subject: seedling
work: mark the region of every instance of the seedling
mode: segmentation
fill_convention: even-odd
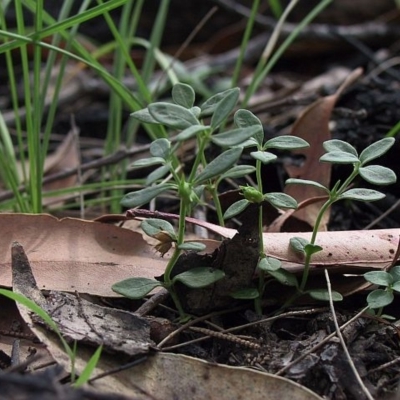
[[[394,291],[400,292],[400,266],[394,266],[389,272],[381,271],[374,271],[368,272],[364,274],[364,278],[369,282],[375,285],[384,287],[384,289],[381,288],[373,290],[367,297],[367,302],[369,307],[374,310],[377,309],[377,314],[381,316],[384,307],[392,303],[394,299]]]
[[[242,126],[220,133],[215,133],[226,120],[236,105],[239,95],[239,88],[230,89],[212,96],[199,107],[194,106],[195,96],[194,90],[187,84],[176,84],[172,90],[173,103],[163,102],[152,103],[145,109],[133,113],[132,117],[144,123],[158,124],[179,132],[176,136],[169,138],[161,138],[153,141],[150,147],[151,157],[137,161],[131,166],[135,168],[159,165],[147,178],[146,183],[148,187],[125,195],[121,202],[123,206],[133,208],[145,204],[166,192],[176,192],[180,201],[180,215],[177,233],[169,222],[158,219],[149,219],[143,222],[142,227],[146,234],[159,240],[157,248],[163,255],[173,246],[174,250],[165,270],[162,281],[145,278],[131,278],[114,284],[112,290],[132,299],[142,298],[156,287],[163,286],[169,291],[181,317],[185,315],[174,286],[176,282],[180,282],[192,288],[203,288],[224,277],[223,271],[206,267],[193,269],[177,275],[173,275],[173,269],[182,251],[201,251],[205,247],[202,243],[185,242],[185,219],[196,205],[201,202],[202,193],[207,189],[213,196],[219,218],[223,224],[222,212],[217,195],[217,188],[223,178],[243,176],[253,171],[254,167],[245,165],[235,166],[243,150],[243,143],[260,131],[258,126]],[[196,158],[187,173],[175,154],[184,141],[195,138],[197,142]],[[206,161],[205,150],[212,143],[225,148],[222,153],[211,162]],[[203,123],[203,117],[210,117],[209,126]]]
[[[241,186],[241,192],[244,198],[231,205],[224,214],[224,218],[230,218],[242,212],[252,203],[259,204],[258,219],[259,247],[259,259],[257,267],[259,279],[258,288],[245,288],[232,294],[232,297],[243,299],[254,299],[256,312],[261,315],[261,301],[265,288],[265,273],[270,274],[283,283],[289,282],[294,283],[295,277],[286,273],[281,267],[281,261],[266,256],[264,248],[263,233],[263,220],[262,203],[266,201],[278,209],[293,209],[297,208],[297,203],[295,199],[288,195],[283,193],[264,193],[261,172],[262,165],[270,163],[276,160],[277,156],[267,150],[271,149],[290,150],[304,148],[310,145],[304,140],[295,136],[287,135],[277,137],[264,142],[263,128],[259,119],[249,111],[241,109],[237,111],[234,118],[236,125],[245,128],[252,127],[256,127],[258,132],[243,145],[248,147],[255,146],[257,149],[249,154],[256,160],[256,180],[257,188]]]
[[[365,165],[386,153],[393,145],[395,141],[393,138],[384,138],[366,147],[359,156],[354,147],[348,143],[343,141],[334,139],[324,142],[323,146],[326,152],[320,159],[321,162],[328,162],[334,164],[349,164],[353,166],[353,170],[346,180],[342,183],[339,181],[330,189],[319,183],[313,181],[298,179],[287,179],[286,184],[296,184],[311,185],[320,188],[326,192],[328,196],[328,200],[324,203],[319,212],[309,241],[303,238],[295,237],[290,240],[290,244],[293,249],[305,255],[304,268],[302,279],[298,289],[300,293],[304,292],[307,283],[312,255],[323,250],[316,242],[317,234],[322,218],[324,214],[332,204],[340,200],[354,200],[366,202],[378,201],[386,196],[382,193],[375,190],[363,188],[349,188],[352,183],[357,176],[361,177],[369,183],[377,185],[388,185],[396,182],[396,175],[391,169],[378,165]],[[311,290],[307,292],[313,297],[320,300],[328,300],[328,293],[324,290]],[[333,292],[334,300],[340,300],[341,296],[338,292]]]

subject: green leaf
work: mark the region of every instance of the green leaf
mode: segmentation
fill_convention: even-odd
[[[369,162],[379,157],[384,154],[392,147],[395,142],[395,139],[391,137],[387,137],[380,140],[372,144],[362,151],[359,158],[362,166]]]
[[[136,119],[143,123],[158,124],[160,123],[155,119],[153,118],[149,112],[148,108],[146,108],[141,110],[140,110],[130,114],[132,118]]]
[[[92,355],[82,371],[79,375],[78,379],[74,382],[73,387],[78,388],[82,386],[88,382],[100,359],[103,347],[101,344]]]
[[[209,126],[199,125],[192,125],[184,130],[178,134],[175,138],[178,141],[183,141],[191,138],[197,135],[198,133],[203,132],[209,129]]]
[[[242,194],[245,198],[247,200],[250,202],[255,203],[262,203],[264,200],[264,195],[258,189],[251,186],[239,186],[241,190]]]
[[[213,129],[217,129],[222,122],[227,119],[229,115],[235,107],[239,97],[240,92],[240,88],[234,88],[222,98],[216,107],[212,117],[210,125]]]
[[[338,151],[335,151],[327,153],[320,157],[320,162],[328,162],[338,164],[351,164],[358,163],[359,161],[358,157],[352,154],[346,153],[348,152]]]
[[[355,148],[350,144],[346,142],[341,140],[333,139],[334,140],[329,140],[324,142],[323,144],[323,148],[328,152],[335,152],[339,151],[340,152],[345,152],[353,155],[357,157],[358,159],[358,154]]]
[[[256,167],[249,165],[236,165],[221,175],[220,179],[233,178],[238,178],[251,174],[256,171]]]
[[[176,186],[172,184],[160,184],[158,185],[142,189],[135,192],[131,192],[125,195],[122,199],[120,203],[123,207],[133,208],[145,204],[149,202],[164,192],[171,189],[176,189]]]
[[[178,83],[173,86],[172,91],[172,96],[173,100],[175,103],[188,109],[192,107],[194,103],[195,99],[195,93],[192,87],[186,84],[182,83]]]
[[[152,117],[159,122],[159,123],[175,129],[185,129],[193,125],[199,125],[199,122],[192,112],[181,106],[175,104],[163,102],[159,102],[157,103],[153,103],[148,106],[149,111]]]
[[[309,143],[303,139],[296,136],[290,135],[281,135],[283,136],[276,137],[269,140],[265,143],[263,147],[264,149],[271,148],[289,150],[305,148],[309,147]]]
[[[382,166],[376,165],[372,165],[368,166],[359,168],[359,172],[360,176],[368,182],[372,184],[379,185],[387,185],[395,183],[397,179],[396,174],[390,169]]]
[[[254,134],[254,138],[259,147],[263,147],[262,146],[264,139],[264,132],[263,127],[261,122],[251,111],[243,109],[239,109],[234,116],[234,122],[239,128],[243,128],[253,126],[258,126],[258,131]]]
[[[276,160],[277,156],[276,155],[269,152],[263,151],[257,151],[255,152],[251,152],[250,155],[255,159],[260,161],[264,164],[267,164],[275,160]]]
[[[341,199],[348,199],[362,201],[366,202],[379,200],[385,197],[386,196],[382,193],[378,191],[369,189],[360,188],[356,188],[354,189],[350,189],[338,196],[338,200]]]
[[[140,226],[141,226],[142,229],[148,236],[153,237],[159,233],[161,232],[165,232],[174,240],[176,240],[176,236],[174,228],[169,222],[161,219],[153,218],[148,218],[144,220],[143,220]]]
[[[297,207],[297,201],[292,197],[284,193],[278,192],[274,193],[269,193],[264,195],[264,199],[277,208],[290,209],[296,209]]]
[[[150,152],[153,157],[159,157],[165,160],[169,157],[170,153],[171,144],[169,140],[165,138],[161,138],[153,141],[150,146]]]
[[[305,254],[305,247],[310,244],[309,240],[299,237],[292,237],[289,242],[290,244],[290,246],[294,251],[299,252]]]
[[[288,184],[295,184],[308,185],[316,187],[322,189],[326,192],[329,193],[329,189],[327,188],[323,185],[317,182],[316,182],[309,180],[300,179],[294,178],[288,178],[285,183]]]
[[[193,251],[198,252],[202,251],[206,249],[206,245],[204,243],[192,242],[187,242],[180,244],[178,247],[179,249],[187,251]]]
[[[130,167],[133,168],[146,167],[161,164],[165,163],[165,161],[163,158],[159,157],[149,157],[151,158],[146,158],[138,160],[132,163]]]
[[[370,308],[375,309],[381,308],[386,306],[392,303],[393,302],[394,296],[392,292],[389,292],[385,290],[379,289],[372,291],[367,297],[367,302]]]
[[[281,283],[287,286],[290,286],[298,288],[298,282],[296,276],[294,275],[282,268],[279,269],[275,271],[268,271],[269,276],[270,275]]]
[[[388,271],[393,278],[394,282],[400,281],[400,266],[394,266],[394,267],[389,270],[391,271]]]
[[[226,275],[222,270],[216,269],[212,269],[208,267],[197,267],[185,272],[179,274],[174,276],[172,280],[174,283],[178,281],[191,288],[202,288],[208,286],[221,279]]]
[[[214,95],[204,102],[201,106],[201,117],[209,116],[215,112],[216,108],[218,105],[225,97],[230,96],[231,93],[237,92],[238,88],[232,88],[234,89],[229,89]]]
[[[211,136],[211,141],[216,144],[220,146],[225,146],[229,147],[234,146],[241,144],[254,135],[257,130],[257,126],[251,126],[253,127],[240,128],[232,130]]]
[[[323,250],[323,248],[321,246],[309,243],[305,246],[304,250],[306,254],[311,255],[312,255]]]
[[[162,285],[161,283],[153,279],[145,278],[130,278],[125,280],[118,282],[112,285],[112,290],[117,293],[122,295],[128,298],[135,299],[141,299],[153,290],[153,289]]]
[[[259,297],[259,293],[257,289],[255,288],[243,288],[245,289],[240,289],[230,294],[231,297],[235,299],[244,300],[248,300],[255,299]]]
[[[306,292],[313,298],[320,301],[330,301],[329,292],[327,289],[314,289]],[[343,297],[339,292],[335,291],[331,291],[332,300],[335,301],[342,301]]]
[[[224,215],[224,219],[228,219],[233,217],[239,214],[245,210],[248,206],[251,203],[247,200],[245,198],[234,203],[225,211]]]
[[[230,168],[237,162],[240,157],[243,149],[238,147],[230,149],[222,153],[207,165],[195,178],[194,183],[198,184],[207,180],[217,177],[228,170]]]
[[[389,286],[392,284],[394,280],[392,275],[391,274],[384,271],[369,271],[371,272],[367,272],[364,274],[364,278],[369,282],[377,285],[384,286]]]
[[[158,180],[164,177],[170,170],[170,165],[163,165],[156,169],[148,175],[145,182],[146,186],[150,186],[151,185]]]
[[[282,264],[281,261],[275,258],[269,257],[263,257],[259,262],[257,267],[261,270],[266,272],[273,271],[280,269]]]

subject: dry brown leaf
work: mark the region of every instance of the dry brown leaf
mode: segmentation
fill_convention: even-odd
[[[11,286],[11,248],[12,242],[17,241],[22,244],[32,265],[33,271],[39,287],[43,289],[88,293],[104,296],[114,296],[110,285],[120,280],[135,276],[152,278],[163,273],[167,261],[159,256],[143,239],[141,234],[130,230],[110,225],[70,218],[60,220],[49,215],[9,214],[0,214],[0,286]]]
[[[327,187],[330,185],[331,163],[320,163],[319,159],[325,152],[322,146],[323,142],[331,138],[329,126],[332,111],[342,91],[354,82],[362,73],[362,69],[355,69],[348,77],[335,94],[319,99],[305,110],[293,126],[292,131],[292,135],[305,139],[310,144],[310,148],[293,151],[293,154],[300,154],[305,156],[305,162],[300,166],[286,164],[285,168],[290,178],[297,178],[311,180],[319,183]],[[321,189],[307,185],[287,185],[284,192],[294,197],[299,202],[327,194]],[[295,217],[307,223],[313,228],[319,211],[323,202],[316,202],[294,213]],[[330,213],[326,212],[321,222],[319,230],[326,231]]]

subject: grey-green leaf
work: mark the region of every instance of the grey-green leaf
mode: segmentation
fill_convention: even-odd
[[[380,140],[372,144],[362,151],[359,158],[361,162],[361,166],[379,157],[384,154],[392,147],[395,142],[395,139],[391,137],[387,137]]]
[[[320,157],[320,161],[323,162],[328,162],[338,164],[351,164],[358,163],[359,161],[358,157],[352,154],[346,152],[340,151],[334,151],[327,153]]]
[[[390,169],[382,166],[376,165],[372,165],[368,166],[359,168],[359,172],[360,176],[368,182],[372,184],[379,185],[387,185],[395,183],[397,179],[396,174]]]
[[[165,161],[163,158],[159,157],[152,157],[148,158],[140,159],[131,164],[130,167],[134,168],[145,167],[151,166],[159,164],[163,164]]]
[[[173,277],[173,281],[174,283],[178,281],[191,288],[202,288],[208,286],[221,279],[226,275],[222,270],[216,269],[212,269],[208,267],[198,267],[189,270],[185,272],[179,274]]]
[[[211,141],[220,146],[228,146],[226,147],[236,146],[241,144],[254,135],[257,131],[257,126],[253,126],[245,128],[239,128],[211,136]]]
[[[320,246],[315,244],[307,243],[304,249],[304,250],[307,255],[312,255],[323,250],[324,249]]]
[[[282,264],[281,261],[275,258],[269,257],[263,257],[259,262],[257,266],[259,269],[266,272],[273,271],[280,269]]]
[[[271,139],[266,142],[263,147],[264,149],[271,148],[289,150],[305,148],[309,147],[309,143],[303,139],[296,136],[290,135],[283,135]]]
[[[176,188],[174,184],[162,184],[150,187],[139,190],[135,192],[131,192],[125,195],[122,199],[120,203],[124,207],[133,208],[147,203],[158,196],[162,193],[168,190]]]
[[[254,134],[254,138],[259,147],[261,147],[263,143],[264,138],[264,134],[263,127],[260,120],[254,115],[251,111],[243,109],[239,109],[234,116],[234,121],[237,126],[241,128],[252,126],[258,126],[258,131]]]
[[[222,153],[212,161],[208,164],[206,166],[203,171],[198,174],[195,178],[194,183],[198,184],[212,178],[218,177],[234,165],[240,157],[242,152],[242,148],[232,148]]]
[[[192,242],[186,242],[179,245],[178,248],[182,250],[189,251],[199,252],[204,250],[206,249],[206,245],[204,243]]]
[[[242,288],[244,289],[240,289],[230,294],[231,297],[235,299],[242,300],[248,300],[255,299],[259,297],[259,293],[257,289],[255,288]]]
[[[312,298],[313,298],[320,301],[328,301],[330,300],[329,291],[326,289],[313,289],[307,292]],[[339,292],[335,291],[331,291],[331,296],[333,301],[342,301],[343,297]]]
[[[112,285],[112,290],[117,293],[129,298],[134,299],[141,299],[155,288],[163,285],[154,279],[144,278],[130,278],[125,280],[118,282]]]
[[[170,165],[162,165],[150,173],[147,177],[145,182],[146,186],[150,186],[151,185],[155,182],[164,177],[170,170]]]
[[[209,126],[199,125],[192,125],[179,133],[175,138],[178,141],[183,141],[191,138],[197,135],[198,133],[203,132],[209,129]]]
[[[356,189],[351,189],[338,196],[338,199],[346,199],[362,201],[367,202],[380,200],[386,196],[382,193],[378,191],[370,189],[360,188],[354,188]]]
[[[199,122],[192,112],[185,108],[179,105],[170,103],[162,102],[153,103],[148,106],[149,111],[152,117],[161,124],[162,124],[175,129],[185,129],[193,125],[199,125]]]
[[[216,108],[221,101],[221,100],[227,96],[230,96],[230,94],[237,91],[237,88],[232,88],[234,89],[229,89],[214,95],[204,102],[201,106],[201,117],[209,116],[209,115],[213,114]]]
[[[252,157],[257,160],[262,162],[263,164],[267,164],[277,159],[277,157],[275,154],[265,151],[256,151],[250,153],[251,157]]]
[[[188,109],[192,107],[194,103],[195,99],[195,93],[192,87],[186,84],[182,83],[178,83],[173,86],[172,91],[172,95],[173,101],[177,104],[182,106]]]
[[[276,193],[269,193],[264,195],[264,199],[277,208],[290,209],[296,209],[297,207],[297,201],[292,197],[284,193],[278,192],[274,192]]]
[[[220,179],[231,178],[237,178],[245,176],[251,174],[256,171],[256,167],[249,165],[236,165],[221,175]]]
[[[325,141],[323,144],[323,148],[324,148],[326,152],[335,152],[333,151],[345,152],[353,155],[357,157],[358,157],[358,154],[356,149],[350,144],[344,141],[336,139],[332,139],[332,140]]]
[[[394,296],[392,292],[389,292],[381,289],[377,289],[373,291],[367,296],[367,302],[370,308],[375,309],[381,308],[386,306],[392,303],[393,302]]]
[[[329,193],[329,189],[317,182],[311,180],[307,180],[294,178],[288,178],[285,183],[288,184],[295,184],[308,185],[316,187],[322,189],[326,192]]]
[[[169,140],[165,138],[160,138],[153,141],[150,146],[150,152],[153,157],[160,157],[164,159],[164,160],[168,158],[170,154],[170,152],[171,144]]]
[[[294,275],[282,268],[279,269],[275,271],[268,271],[268,274],[275,278],[277,280],[282,284],[289,286],[298,287],[298,282],[296,276]]]
[[[388,286],[392,284],[394,280],[393,276],[389,273],[384,271],[372,271],[364,273],[364,277],[367,281],[376,285],[384,286]]]
[[[251,203],[247,200],[245,198],[234,203],[225,211],[224,215],[224,219],[228,219],[233,217],[239,214],[245,210],[248,206]]]
[[[214,129],[218,128],[221,123],[228,117],[235,107],[239,97],[240,92],[240,88],[234,88],[223,98],[221,100],[216,107],[212,117],[210,125]]]
[[[148,236],[153,237],[159,233],[163,231],[166,232],[174,241],[176,238],[176,236],[174,228],[169,222],[161,219],[153,218],[148,218],[144,220],[143,220],[141,224],[142,229]]]
[[[290,243],[290,247],[297,252],[299,252],[305,254],[305,247],[309,244],[310,244],[309,240],[299,237],[291,237],[289,243]]]
[[[400,281],[400,267],[399,265],[390,269],[389,273],[393,278],[394,282],[399,281]]]
[[[392,286],[392,289],[396,291],[396,292],[400,292],[400,281],[396,281],[398,282],[394,282]]]
[[[132,118],[136,119],[143,123],[158,124],[160,123],[155,119],[153,118],[149,112],[148,108],[146,108],[141,110],[140,110],[130,114]]]

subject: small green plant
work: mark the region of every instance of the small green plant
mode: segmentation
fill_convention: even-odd
[[[235,88],[224,91],[213,96],[203,103],[200,107],[194,106],[195,96],[194,90],[187,84],[176,84],[172,90],[173,103],[163,102],[152,103],[145,109],[133,113],[132,117],[146,124],[162,125],[181,132],[171,138],[161,138],[153,141],[150,147],[151,157],[137,161],[132,166],[136,168],[160,165],[147,178],[146,183],[148,187],[125,195],[121,202],[124,207],[134,208],[149,202],[167,191],[177,193],[180,203],[180,215],[177,233],[169,222],[158,219],[149,219],[143,222],[142,227],[146,234],[159,240],[158,250],[163,254],[174,244],[173,253],[166,267],[162,281],[144,278],[132,278],[114,284],[112,288],[116,292],[134,299],[141,298],[158,286],[163,286],[168,290],[181,316],[185,316],[174,286],[177,281],[193,288],[201,288],[209,285],[224,277],[222,270],[199,267],[174,276],[173,269],[182,251],[201,251],[205,247],[200,243],[184,242],[186,218],[200,201],[204,191],[208,190],[213,197],[219,219],[223,224],[223,217],[217,194],[219,184],[223,178],[243,176],[253,171],[254,167],[246,165],[235,166],[242,153],[244,143],[259,131],[259,126],[242,126],[220,133],[216,133],[235,107],[239,97],[239,89]],[[197,144],[196,158],[187,172],[175,154],[185,140],[196,138]],[[222,153],[209,163],[204,152],[211,143],[224,147]],[[203,124],[204,117],[209,117],[209,125]]]
[[[367,299],[368,306],[373,310],[377,309],[377,315],[381,316],[384,307],[392,303],[394,299],[394,291],[400,292],[400,266],[394,266],[389,272],[383,271],[371,271],[364,274],[364,278],[369,282],[375,285],[384,287],[384,289],[380,288],[374,290],[368,294]]]
[[[323,250],[316,242],[319,227],[324,214],[332,204],[340,200],[354,200],[366,202],[376,201],[381,199],[386,196],[379,191],[363,188],[349,188],[355,178],[359,176],[371,184],[380,185],[388,185],[396,182],[396,175],[391,169],[378,165],[365,165],[386,153],[393,145],[395,141],[393,138],[384,138],[366,147],[359,156],[354,147],[348,143],[343,141],[334,139],[324,142],[323,146],[326,152],[320,159],[321,162],[328,162],[334,164],[349,164],[353,166],[353,170],[346,180],[342,183],[339,181],[330,189],[316,182],[299,179],[287,179],[286,184],[299,184],[315,186],[324,190],[328,196],[328,200],[324,203],[319,212],[309,241],[303,238],[295,237],[290,240],[291,247],[296,251],[303,253],[305,257],[303,274],[301,282],[297,289],[300,294],[304,293],[308,278],[311,259],[313,254]],[[311,290],[307,292],[313,297],[320,300],[328,300],[328,294],[326,290],[318,289],[320,290]],[[341,300],[341,296],[338,292],[333,292],[333,300]]]
[[[80,376],[76,379],[75,363],[76,357],[76,341],[72,349],[62,335],[56,323],[55,323],[47,312],[33,301],[21,294],[12,292],[12,291],[5,289],[0,289],[0,295],[2,295],[21,304],[42,318],[45,323],[54,331],[59,338],[62,345],[71,362],[71,380],[76,388],[88,382],[100,358],[102,350],[102,346],[99,346],[94,353],[83,370]]]
[[[252,203],[259,204],[258,219],[259,247],[259,260],[257,266],[257,270],[259,278],[258,288],[244,288],[232,294],[232,297],[242,299],[254,299],[256,312],[261,315],[261,301],[266,285],[265,278],[266,274],[273,276],[281,282],[287,284],[288,279],[292,282],[294,277],[281,268],[281,263],[279,260],[269,257],[265,253],[263,235],[263,215],[262,202],[268,202],[276,208],[285,209],[293,209],[297,208],[297,203],[295,199],[284,193],[263,193],[262,166],[276,160],[277,156],[269,151],[269,149],[290,150],[308,147],[309,145],[305,140],[291,135],[285,135],[274,138],[264,142],[264,136],[262,124],[258,118],[248,110],[241,109],[237,111],[234,118],[236,125],[245,128],[252,127],[256,127],[257,131],[253,137],[243,144],[244,146],[251,147],[255,146],[257,150],[250,153],[251,157],[256,161],[256,183],[257,187],[245,187],[241,186],[241,192],[244,198],[232,204],[225,212],[224,218],[230,218],[242,212]]]

